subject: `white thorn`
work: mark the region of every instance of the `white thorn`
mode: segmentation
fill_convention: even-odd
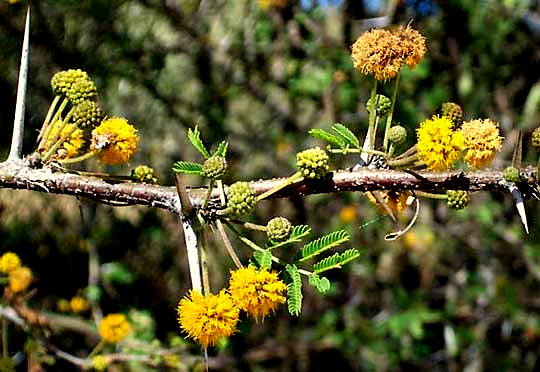
[[[527,234],[529,234],[528,224],[527,219],[525,208],[522,195],[518,187],[513,184],[512,183],[508,190],[510,191],[514,199],[515,205],[519,215],[522,223]]]
[[[26,18],[25,28],[23,42],[18,82],[16,105],[14,121],[14,126],[10,151],[8,158],[10,160],[21,159],[22,151],[22,146],[24,130],[24,120],[26,97],[27,75],[29,60],[29,41],[30,19],[30,7],[28,7]]]

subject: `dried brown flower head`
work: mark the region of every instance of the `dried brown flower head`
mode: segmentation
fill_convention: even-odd
[[[354,67],[361,73],[366,75],[373,74],[374,78],[378,80],[386,80],[395,78],[399,71],[402,65],[402,54],[398,37],[389,31],[380,29],[374,29],[361,35],[352,46],[352,56]]]
[[[409,26],[405,27],[401,26],[400,28],[393,32],[381,29],[373,29],[361,35],[352,46],[352,56],[354,67],[361,73],[366,75],[373,74],[374,78],[378,80],[386,80],[395,78],[405,62],[411,69],[422,60],[427,50],[424,37],[420,33]]]
[[[400,26],[399,29],[394,33],[399,37],[402,48],[403,57],[405,60],[405,62],[410,69],[414,68],[423,58],[427,50],[425,39],[419,32],[413,29],[409,25],[406,27]]]

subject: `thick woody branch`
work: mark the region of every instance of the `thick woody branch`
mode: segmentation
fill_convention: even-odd
[[[30,167],[23,161],[7,161],[0,164],[0,188],[25,189],[49,193],[75,195],[114,205],[143,205],[168,210],[181,216],[181,207],[175,187],[171,187],[134,183],[113,183],[97,178],[55,171],[48,167],[36,169]],[[439,173],[384,170],[362,170],[354,172],[344,171],[330,172],[327,178],[320,180],[307,180],[295,183],[283,189],[272,197],[280,198],[298,195],[302,196],[319,193],[330,193],[351,191],[396,190],[411,190],[431,192],[443,192],[447,190],[491,191],[496,190],[507,191],[507,183],[503,180],[501,171],[490,170],[471,172],[445,172]],[[251,183],[258,195],[264,193],[285,180],[277,177],[277,179],[255,181]],[[204,200],[205,190],[191,188],[188,192],[194,206],[199,208]],[[535,188],[531,180],[531,184],[523,183],[522,187]],[[529,177],[534,180],[534,174],[531,169]],[[217,188],[214,197],[219,198]]]

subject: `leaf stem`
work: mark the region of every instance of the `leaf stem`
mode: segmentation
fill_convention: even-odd
[[[392,124],[392,120],[395,107],[396,100],[400,77],[400,73],[398,73],[395,81],[394,88],[391,101],[391,105],[389,113],[387,117],[385,132],[383,142],[383,147],[386,151],[388,148],[388,144],[389,132]]]

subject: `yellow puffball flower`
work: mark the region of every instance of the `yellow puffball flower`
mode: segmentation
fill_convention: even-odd
[[[214,294],[202,295],[199,291],[191,290],[187,296],[181,299],[177,308],[179,324],[186,333],[203,347],[212,346],[219,340],[224,337],[228,337],[235,332],[239,316],[239,309],[234,303],[230,295],[223,291],[218,294]]]
[[[464,159],[466,163],[476,168],[480,168],[486,166],[492,161],[496,154],[501,148],[503,139],[499,134],[499,125],[489,119],[476,119],[462,123],[460,130],[464,138],[464,143],[466,150]]]
[[[85,311],[89,308],[88,302],[86,299],[80,296],[74,296],[70,301],[69,306],[72,312],[76,313],[80,313]]]
[[[18,255],[12,252],[7,252],[0,257],[0,272],[5,273],[9,273],[18,268],[21,266],[21,261]]]
[[[75,129],[75,124],[64,124],[62,120],[57,120],[52,124],[52,128],[45,145],[45,148],[50,148],[53,144],[53,139],[57,140],[71,132],[70,136],[66,139],[57,151],[58,156],[63,159],[68,158],[72,158],[80,154],[80,152],[85,143],[83,131],[79,129]]]
[[[80,154],[80,150],[84,147],[84,142],[83,132],[81,129],[75,128],[75,124],[68,124],[62,128],[60,137],[64,136],[71,132],[70,136],[69,136],[57,151],[58,155],[62,158],[71,158],[75,157]]]
[[[131,328],[124,314],[114,313],[114,314],[110,314],[103,318],[99,325],[99,332],[104,341],[111,343],[115,343],[119,342],[127,336],[131,329]]]
[[[30,284],[31,284],[33,277],[32,271],[27,267],[20,267],[10,272],[9,273],[9,287],[12,292],[17,293],[21,292],[27,289]]]
[[[457,132],[452,129],[453,125],[452,121],[445,116],[434,116],[430,119],[428,119],[421,123],[417,133],[418,140],[417,145],[417,151],[419,158],[426,163],[428,169],[434,171],[441,171],[451,168],[455,161],[459,159],[462,150],[464,146],[464,139],[461,132]]]
[[[276,272],[269,272],[265,269],[257,270],[252,266],[240,269],[231,272],[231,276],[229,286],[229,291],[235,304],[249,315],[257,319],[263,318],[272,311],[273,313],[279,304],[283,303],[287,300],[283,294],[287,288],[284,282],[279,280]]]
[[[98,155],[99,159],[105,164],[121,164],[127,162],[136,151],[138,140],[137,130],[124,118],[119,118],[116,117],[103,120],[99,126],[92,131],[91,150]]]

